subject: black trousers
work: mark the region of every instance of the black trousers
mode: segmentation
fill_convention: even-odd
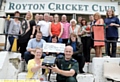
[[[111,57],[116,57],[116,53],[117,43],[118,38],[116,37],[111,37],[107,38],[107,40],[111,41],[109,40],[115,41],[117,42],[107,42],[106,45],[106,54],[110,56]],[[110,52],[110,48],[113,48],[111,50]],[[112,46],[113,47],[111,47],[111,46]]]
[[[90,62],[90,54],[91,42],[91,37],[81,37],[81,39],[83,46],[83,54],[85,58],[85,62]]]
[[[85,64],[85,59],[83,55],[81,54],[76,54],[78,55],[73,55],[72,57],[77,60],[77,61],[79,65],[79,72],[81,73],[85,72],[83,70],[83,68]]]
[[[27,42],[23,43],[19,43],[20,51],[22,60],[23,58],[24,60],[24,54],[26,50],[27,44]]]

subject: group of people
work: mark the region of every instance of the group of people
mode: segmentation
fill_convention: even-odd
[[[66,46],[64,52],[64,57],[62,57],[58,59],[57,60],[55,63],[56,65],[55,66],[47,67],[42,65],[43,59],[39,59],[42,57],[42,49],[40,48],[36,48],[35,50],[34,57],[35,55],[34,59],[29,60],[27,68],[28,68],[28,71],[27,78],[32,79],[38,79],[42,81],[44,80],[42,79],[40,79],[42,74],[42,69],[46,69],[49,70],[49,69],[56,73],[57,73],[57,77],[56,78],[57,82],[63,82],[61,81],[66,82],[77,82],[76,76],[78,72],[79,67],[78,66],[78,62],[74,59],[72,58],[73,52],[73,48],[70,46]]]
[[[28,72],[31,74],[27,76],[30,78],[36,77],[40,71],[39,68],[46,68],[45,66],[41,66],[41,64],[42,60],[39,58],[45,58],[43,57],[53,54],[49,52],[44,52],[43,53],[41,49],[38,48],[43,48],[43,44],[47,42],[56,43],[62,43],[66,44],[65,53],[55,52],[57,58],[62,60],[66,63],[61,63],[62,65],[57,64],[57,66],[49,68],[50,69],[54,70],[58,74],[57,78],[58,82],[64,81],[65,82],[78,82],[75,80],[73,81],[73,77],[71,81],[67,81],[67,79],[62,79],[62,80],[59,78],[67,78],[72,76],[76,76],[76,75],[78,71],[78,68],[80,73],[84,73],[85,72],[81,69],[84,67],[84,62],[89,63],[90,61],[90,52],[91,48],[94,48],[96,57],[102,57],[102,47],[106,46],[107,53],[105,53],[111,57],[115,57],[116,56],[116,52],[118,36],[118,29],[120,22],[118,18],[114,15],[114,11],[112,9],[108,9],[106,13],[106,18],[103,20],[98,12],[93,15],[89,15],[90,22],[88,22],[85,18],[79,17],[78,20],[78,24],[75,19],[71,19],[69,24],[68,20],[67,22],[67,16],[62,14],[61,21],[59,19],[59,15],[55,14],[54,16],[50,16],[50,15],[46,13],[43,15],[36,14],[34,18],[36,19],[33,19],[33,15],[29,10],[27,13],[25,17],[25,18],[27,22],[27,28],[24,35],[20,37],[14,35],[10,35],[9,38],[10,45],[12,46],[14,39],[14,38],[18,38],[18,41],[19,49],[22,55],[22,59],[25,59],[26,63],[28,63]],[[20,22],[19,18],[15,18],[11,20],[10,25],[8,32],[8,33],[13,34],[17,34],[21,33],[22,35],[22,30],[21,26],[24,22],[25,21]],[[16,10],[15,15],[15,16],[20,17],[20,13]],[[65,62],[68,60],[70,62]],[[111,48],[111,44],[112,46],[112,51]],[[11,46],[10,49],[8,50],[11,50]],[[68,68],[63,68],[66,67]]]

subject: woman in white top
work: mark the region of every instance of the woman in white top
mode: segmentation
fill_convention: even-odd
[[[73,33],[77,35],[78,41],[79,42],[81,42],[80,38],[78,36],[78,31],[80,27],[81,26],[77,25],[77,21],[75,19],[71,19],[70,22],[70,34]]]
[[[80,27],[81,26],[77,25],[77,21],[75,19],[71,19],[70,22],[70,34],[73,33],[77,35],[78,35],[78,30]]]

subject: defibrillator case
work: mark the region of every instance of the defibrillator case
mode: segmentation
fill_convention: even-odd
[[[52,56],[46,56],[43,61],[42,64],[43,65],[49,67],[54,66],[55,65],[56,57]]]

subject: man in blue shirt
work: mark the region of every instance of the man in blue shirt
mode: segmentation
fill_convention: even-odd
[[[30,39],[28,43],[26,50],[27,48],[27,50],[24,54],[24,58],[26,62],[27,64],[29,60],[34,58],[34,55],[33,55],[36,48],[43,48],[43,43],[46,43],[46,41],[42,39],[42,32],[37,32],[36,37],[37,38]],[[45,54],[42,55],[45,56]]]

